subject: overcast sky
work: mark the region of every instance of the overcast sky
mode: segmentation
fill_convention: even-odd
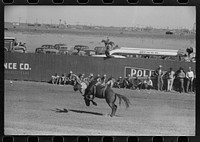
[[[126,26],[130,27],[135,26],[151,26],[161,28],[165,27],[174,28],[187,28],[192,29],[196,20],[196,8],[193,6],[181,6],[177,7],[173,6],[174,7],[168,6],[129,6],[5,6],[5,22],[24,22],[35,23],[36,21],[40,23],[57,24],[59,23],[59,19],[62,19],[62,22],[66,21],[67,24],[79,24],[107,26]]]

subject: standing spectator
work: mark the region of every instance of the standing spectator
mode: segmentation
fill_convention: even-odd
[[[175,73],[171,67],[170,70],[166,73],[167,83],[167,91],[171,91],[172,89],[173,84],[175,76]]]
[[[147,90],[152,89],[153,89],[153,83],[149,75],[146,80],[144,82],[144,89],[149,89]]]
[[[142,85],[142,82],[139,78],[138,80],[138,76],[137,75],[133,82],[133,88],[136,89],[141,89]]]
[[[187,84],[186,91],[188,94],[189,88],[190,85],[190,90],[192,93],[193,89],[193,83],[194,77],[194,73],[191,69],[191,67],[189,67],[189,69],[187,73],[186,72]]]
[[[177,76],[179,83],[179,91],[180,93],[184,92],[184,79],[186,76],[184,72],[182,67],[180,67],[179,72],[178,70]]]
[[[162,70],[162,66],[160,64],[159,67],[155,72],[157,83],[157,90],[158,90],[162,91],[163,87],[163,76],[164,74]]]

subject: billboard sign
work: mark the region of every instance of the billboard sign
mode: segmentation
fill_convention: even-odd
[[[124,77],[127,77],[129,74],[133,77],[137,77],[135,76],[142,77],[153,76],[155,71],[151,69],[147,69],[134,67],[125,67],[124,72]]]

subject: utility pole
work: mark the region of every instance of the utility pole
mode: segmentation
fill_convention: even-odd
[[[193,26],[193,31],[195,34],[196,28],[196,23],[194,23]]]

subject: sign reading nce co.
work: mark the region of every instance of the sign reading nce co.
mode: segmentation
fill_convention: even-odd
[[[141,77],[152,76],[154,74],[154,70],[148,69],[139,68],[133,67],[125,67],[125,76],[126,78],[129,74],[133,77],[137,77],[135,76]]]
[[[4,69],[11,70],[20,70],[27,71],[31,70],[30,65],[27,63],[4,63]]]

